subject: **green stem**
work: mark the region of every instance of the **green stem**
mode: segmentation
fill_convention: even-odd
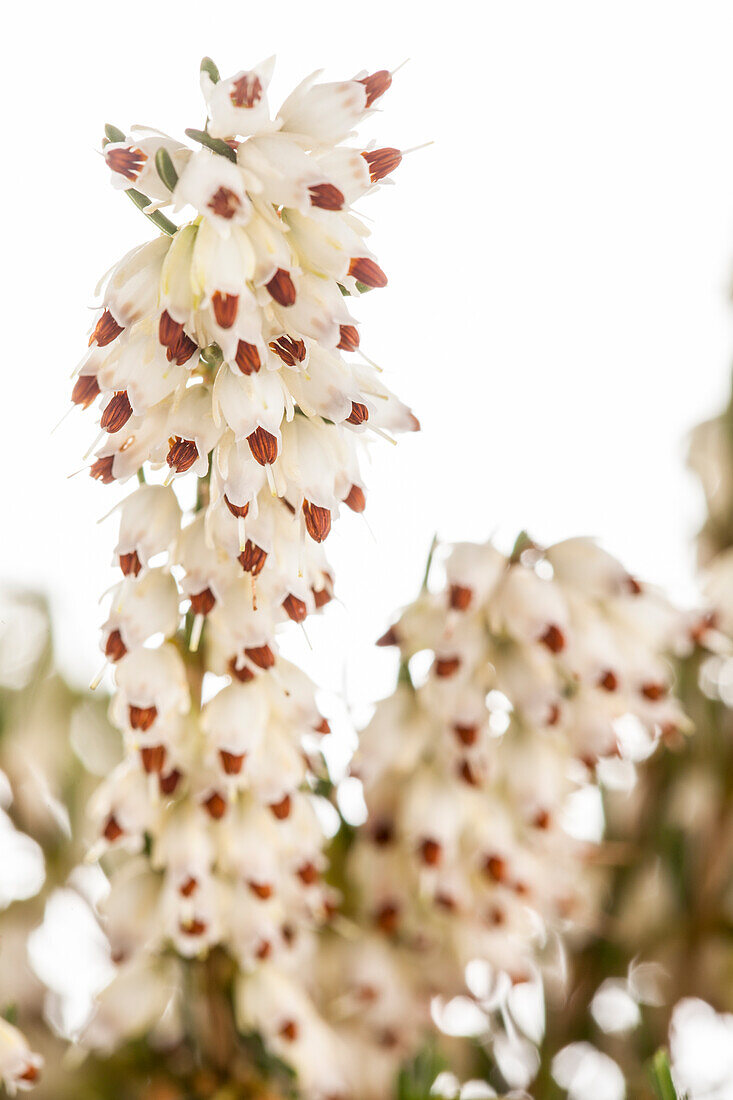
[[[149,198],[140,192],[134,189],[129,189],[125,192],[136,207],[141,210],[150,221],[159,229],[163,232],[172,237],[175,235],[179,227],[158,211],[149,212],[145,209],[152,202]]]
[[[650,1075],[656,1092],[660,1100],[678,1100],[676,1090],[672,1078],[668,1055],[666,1049],[660,1049],[655,1053],[650,1066]]]

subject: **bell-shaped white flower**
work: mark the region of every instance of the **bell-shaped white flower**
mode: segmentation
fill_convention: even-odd
[[[215,138],[245,137],[276,128],[269,118],[267,91],[272,77],[275,59],[271,57],[247,71],[240,71],[231,77],[214,82],[207,71],[201,70],[201,86],[209,114],[208,132]]]
[[[135,574],[146,567],[151,558],[170,549],[177,537],[180,529],[181,513],[179,504],[172,489],[158,485],[146,484],[140,486],[124,500],[119,509],[120,516],[118,541],[114,552],[124,572]]]
[[[191,156],[187,166],[179,178],[173,193],[174,209],[179,210],[188,205],[207,218],[213,227],[223,236],[229,235],[233,226],[246,225],[251,216],[252,208],[240,170],[225,157],[202,150]]]
[[[183,172],[192,155],[188,147],[157,131],[142,127],[132,127],[130,135],[120,142],[111,142],[105,145],[103,154],[111,173],[112,186],[118,189],[135,189],[161,204],[171,201],[170,191],[159,176],[156,166],[156,155],[161,148],[168,153],[177,174]]]

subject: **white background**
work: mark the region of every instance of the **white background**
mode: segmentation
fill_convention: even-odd
[[[363,348],[387,370],[387,381],[416,409],[423,434],[375,447],[367,519],[348,516],[329,539],[342,604],[309,630],[314,649],[309,664],[321,681],[338,687],[347,657],[349,696],[361,702],[389,690],[390,658],[370,648],[397,606],[415,593],[431,537],[483,539],[495,531],[506,545],[523,526],[542,542],[580,533],[596,534],[638,574],[685,591],[692,569],[691,536],[703,513],[697,487],[684,469],[685,434],[696,421],[717,411],[727,395],[731,338],[727,299],[733,242],[733,4],[707,2],[469,2],[233,2],[158,4],[20,4],[4,57],[2,274],[4,289],[0,579],[45,588],[53,597],[62,665],[83,681],[99,666],[97,597],[110,582],[114,523],[95,524],[118,496],[83,473],[67,481],[96,432],[91,415],[75,410],[52,437],[50,430],[68,406],[71,374],[85,347],[96,279],[125,251],[151,234],[143,217],[111,186],[97,152],[104,123],[147,123],[177,134],[204,121],[198,86],[198,59],[211,53],[225,76],[277,52],[274,105],[309,71],[322,65],[332,79],[409,60],[363,134],[404,148],[433,139],[434,145],[405,159],[393,187],[360,204],[374,220],[373,247],[391,283],[362,302]]]

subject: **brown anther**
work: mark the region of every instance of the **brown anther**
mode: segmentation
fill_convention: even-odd
[[[438,891],[434,896],[434,903],[440,908],[448,912],[455,912],[458,907],[455,898],[450,894],[445,891]]]
[[[545,809],[540,809],[535,814],[532,820],[532,825],[536,828],[543,830],[548,829],[550,824],[550,813]]]
[[[394,825],[391,821],[384,819],[375,823],[372,832],[373,841],[377,846],[383,847],[393,842],[395,835]]]
[[[333,597],[331,592],[325,587],[318,589],[312,587],[311,592],[313,596],[316,609],[318,610],[330,603]]]
[[[399,645],[399,637],[395,627],[392,626],[377,640],[376,645],[380,647],[387,647]]]
[[[473,787],[478,786],[478,779],[468,760],[463,760],[458,767],[458,774],[459,778],[468,785]]]
[[[665,684],[660,682],[651,681],[642,685],[641,690],[641,694],[650,701],[656,702],[662,699],[667,693],[667,688]]]
[[[158,329],[158,338],[161,345],[167,348],[174,346],[178,341],[183,331],[183,323],[175,321],[165,309],[160,315]]]
[[[88,408],[100,393],[98,381],[96,375],[80,375],[75,382],[72,392],[71,399],[74,404],[79,405],[84,409]]]
[[[130,726],[136,730],[145,732],[150,728],[155,721],[158,713],[156,706],[141,707],[130,705],[128,709]]]
[[[355,425],[359,425],[365,422],[369,419],[369,410],[365,404],[358,402],[352,402],[351,408],[351,412],[346,421],[348,423]]]
[[[292,946],[297,937],[297,932],[293,925],[287,923],[282,925],[281,929],[281,933],[283,940],[288,946]]]
[[[561,716],[561,709],[560,704],[554,703],[549,706],[548,718],[547,716],[546,725],[551,727],[557,724]]]
[[[514,891],[518,896],[523,897],[529,896],[531,894],[531,890],[528,884],[520,880],[514,883],[512,887]],[[525,978],[520,980],[526,980]]]
[[[273,888],[272,884],[259,882],[250,879],[247,884],[251,892],[260,900],[267,900],[271,898],[273,894]]]
[[[270,956],[272,949],[270,941],[265,940],[261,940],[255,952],[256,959],[265,960]]]
[[[247,72],[233,82],[229,97],[234,106],[242,108],[252,108],[261,100],[263,93],[262,83],[258,75],[253,72]]]
[[[264,566],[267,556],[267,552],[247,538],[244,550],[238,555],[238,559],[244,571],[252,574],[252,576],[257,576],[261,571]]]
[[[98,459],[94,462],[90,468],[90,476],[96,480],[100,480],[104,484],[108,484],[115,480],[113,470],[114,455],[109,455]]]
[[[117,821],[113,814],[108,817],[103,830],[103,836],[108,842],[113,843],[123,835],[124,831]]]
[[[306,346],[303,340],[285,334],[268,343],[270,350],[280,358],[287,366],[294,367],[296,363],[303,362],[306,357],[307,351]]]
[[[102,413],[101,422],[101,428],[112,435],[122,429],[132,415],[132,408],[126,391],[119,391],[113,395]]]
[[[228,329],[233,325],[237,315],[239,296],[226,294],[216,290],[212,297],[212,308],[218,325],[223,329]]]
[[[245,683],[249,682],[254,679],[255,675],[247,665],[237,666],[236,658],[232,657],[228,663],[228,670],[231,675],[240,682]]]
[[[353,352],[359,347],[360,343],[359,333],[356,327],[352,325],[341,324],[340,327],[340,340],[336,347],[340,349]]]
[[[250,505],[249,502],[242,505],[233,504],[226,494],[224,500],[227,507],[232,515],[238,518],[245,518],[248,514]]]
[[[310,860],[302,865],[297,871],[297,875],[303,884],[308,886],[314,884],[319,881],[320,877],[317,867]]]
[[[200,592],[190,597],[191,604],[191,608],[195,615],[208,615],[216,603],[216,598],[210,588],[207,587]]]
[[[434,664],[434,670],[437,677],[444,678],[449,678],[456,674],[461,664],[461,658],[457,656],[449,657],[436,657]]]
[[[89,346],[95,343],[100,347],[106,346],[116,339],[116,338],[123,330],[123,326],[120,326],[111,313],[109,309],[105,309],[98,321],[92,334],[89,339]]]
[[[428,866],[436,866],[440,863],[442,855],[442,845],[436,840],[432,838],[425,838],[421,843],[419,849],[422,861]]]
[[[329,723],[327,719],[323,717],[318,724],[313,727],[314,731],[315,732],[322,735],[326,735],[331,732],[331,728]]]
[[[123,641],[119,630],[112,630],[107,638],[104,651],[107,658],[114,662],[120,660],[127,652],[127,648]]]
[[[257,346],[241,340],[238,343],[235,357],[235,361],[240,371],[244,374],[248,376],[259,371],[261,367],[261,360]]]
[[[173,768],[168,774],[159,776],[159,789],[162,795],[172,795],[178,786],[183,774],[177,769]]]
[[[398,927],[399,921],[399,906],[394,903],[386,902],[379,908],[375,914],[375,922],[378,928],[387,935],[391,935],[395,933]]]
[[[223,770],[228,775],[238,775],[241,771],[245,757],[245,753],[235,754],[222,749],[218,751]]]
[[[700,644],[708,631],[716,628],[718,619],[717,612],[711,611],[698,617],[690,628],[689,632],[690,640],[696,644]]]
[[[452,728],[455,735],[459,742],[464,746],[469,747],[475,744],[478,738],[478,727],[475,725],[468,725],[459,723],[455,723]]]
[[[487,914],[487,923],[495,927],[498,927],[504,924],[506,920],[506,916],[504,910],[497,906],[490,908]]]
[[[170,440],[170,448],[166,457],[167,465],[178,473],[185,473],[193,466],[198,457],[198,450],[195,442],[191,440],[187,440],[177,436]]]
[[[298,1026],[294,1020],[288,1020],[279,1028],[279,1035],[287,1041],[294,1042],[298,1037],[299,1031]]]
[[[267,645],[245,648],[244,652],[247,658],[254,664],[261,669],[266,670],[274,666],[275,662],[275,657],[271,648]]]
[[[34,1083],[39,1079],[40,1073],[38,1067],[29,1063],[23,1073],[19,1075],[19,1080],[25,1081],[29,1083]]]
[[[153,746],[147,746],[141,747],[140,751],[141,761],[144,769],[147,774],[161,774],[163,770],[167,755],[167,750],[165,745],[160,744]]]
[[[507,868],[506,860],[502,856],[495,854],[490,854],[485,858],[483,866],[484,872],[489,878],[498,883],[502,883],[506,880]]]
[[[318,543],[323,542],[331,530],[331,514],[328,508],[318,506],[307,500],[304,500],[302,507],[306,528],[311,538]]]
[[[637,579],[630,575],[626,576],[626,587],[628,592],[632,595],[640,595],[644,589],[641,584]]]
[[[417,432],[421,431],[421,425],[419,420],[414,413],[410,412],[409,415],[410,428],[409,430],[413,432]]]
[[[455,584],[451,584],[449,592],[449,601],[450,607],[454,610],[465,611],[469,607],[473,595],[472,588]]]
[[[206,922],[196,918],[192,918],[187,921],[181,921],[179,924],[179,929],[183,934],[193,936],[201,936],[206,932],[207,926]]]
[[[371,107],[374,101],[383,95],[390,88],[392,81],[392,74],[387,70],[380,70],[358,81],[365,86],[366,92],[366,108]]]
[[[375,261],[367,257],[355,257],[351,259],[349,266],[348,274],[366,286],[374,288],[380,288],[386,286],[388,282],[387,276],[385,274]]]
[[[230,220],[236,215],[242,204],[239,196],[234,191],[227,187],[222,185],[215,191],[206,205],[214,214],[226,220]]]
[[[227,809],[227,803],[224,797],[219,792],[215,791],[202,803],[204,807],[212,819],[219,820],[223,817]]]
[[[138,576],[142,568],[142,566],[136,550],[129,553],[119,555],[119,563],[122,573],[126,576]]]
[[[364,491],[359,485],[352,484],[347,495],[343,501],[354,513],[361,513],[365,510],[366,504],[366,499]]]
[[[334,185],[327,183],[321,183],[321,184],[310,186],[309,190],[311,205],[318,208],[333,211],[342,210],[345,199],[343,193]]]
[[[174,362],[178,365],[184,365],[198,349],[198,345],[184,332],[181,332],[175,342],[170,345],[167,349],[166,355],[169,362]]]
[[[538,640],[547,647],[552,653],[557,654],[561,652],[565,646],[565,636],[558,626],[554,624],[550,624]]]
[[[377,1039],[378,1045],[384,1049],[390,1050],[398,1046],[399,1042],[399,1035],[393,1028],[385,1027],[380,1030]]]
[[[196,878],[192,876],[188,876],[185,880],[179,887],[179,894],[186,898],[190,897],[194,894],[198,887],[198,882]]]
[[[390,174],[401,164],[402,154],[400,150],[390,147],[363,152],[362,156],[369,166],[371,182],[376,183]]]
[[[104,157],[109,168],[114,172],[121,175],[132,183],[137,180],[148,158],[145,152],[133,146],[126,147],[118,147],[105,150]]]
[[[274,300],[280,305],[284,307],[292,306],[296,299],[296,292],[294,283],[288,271],[284,269],[280,268],[276,272],[272,279],[266,284],[266,288]]]
[[[282,799],[275,803],[271,803],[269,807],[274,816],[279,820],[284,820],[289,816],[291,809],[291,798],[289,794],[286,794]]]
[[[614,692],[617,690],[619,683],[618,678],[614,671],[609,669],[602,672],[599,676],[597,683],[598,687],[608,692]]]
[[[291,620],[298,623],[303,622],[306,618],[308,613],[306,603],[291,593],[282,601],[282,606]]]
[[[261,466],[270,465],[276,460],[278,453],[278,442],[277,437],[260,426],[246,438],[253,457]]]

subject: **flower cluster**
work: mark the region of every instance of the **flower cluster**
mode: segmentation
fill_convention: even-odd
[[[678,630],[679,615],[653,590],[643,585],[591,540],[575,538],[541,550],[522,535],[509,558],[490,545],[455,545],[447,559],[445,588],[423,592],[379,641],[399,648],[402,665],[397,692],[379,705],[358,749],[353,768],[364,786],[369,817],[350,856],[349,870],[361,901],[362,918],[383,936],[382,952],[411,951],[418,988],[449,999],[470,991],[489,1016],[496,1011],[504,1026],[496,1056],[509,1083],[525,1087],[532,1073],[510,1071],[514,1056],[500,1057],[507,1036],[515,1035],[525,1063],[537,1062],[527,1044],[541,1039],[541,1019],[522,1008],[538,980],[537,966],[557,932],[581,936],[594,922],[599,898],[591,859],[603,832],[600,785],[628,788],[634,781],[636,763],[650,755],[661,738],[672,736],[688,724],[671,691],[672,673],[665,656]],[[376,997],[370,1009],[359,1013],[357,1026],[379,1044],[388,1012]],[[408,1045],[420,1013],[398,1011],[389,1041]]]
[[[127,136],[108,126],[104,155],[115,187],[127,190],[164,233],[132,251],[110,271],[100,289],[102,303],[71,396],[83,408],[99,403],[102,438],[89,473],[103,483],[142,481],[121,504],[115,559],[122,573],[103,631],[102,648],[116,679],[111,715],[125,742],[125,758],[96,792],[92,808],[98,839],[91,854],[128,853],[115,859],[105,919],[118,975],[102,999],[117,1031],[93,1023],[89,1041],[102,1046],[152,1025],[170,1000],[178,965],[161,955],[171,944],[182,957],[201,957],[215,945],[225,945],[246,977],[238,996],[240,1024],[261,1031],[293,1063],[314,1044],[317,1026],[294,979],[302,937],[333,911],[334,895],[322,880],[324,839],[314,794],[321,736],[330,732],[306,675],[278,655],[275,633],[283,623],[299,623],[331,601],[333,584],[322,546],[342,506],[360,513],[366,505],[359,455],[368,439],[420,427],[411,412],[383,385],[379,370],[359,352],[360,334],[350,306],[362,292],[388,282],[366,243],[368,231],[351,206],[401,163],[398,149],[342,144],[392,83],[386,70],[331,84],[306,79],[271,118],[268,103],[271,61],[223,81],[209,60],[202,67],[202,88],[209,112],[205,131],[187,131],[201,147],[196,151],[153,130],[136,129]],[[114,1011],[115,988],[125,1001],[153,971],[160,996],[150,996],[144,1013]],[[199,479],[194,510],[183,508],[179,481]],[[164,204],[193,215],[178,227],[159,212]]]

